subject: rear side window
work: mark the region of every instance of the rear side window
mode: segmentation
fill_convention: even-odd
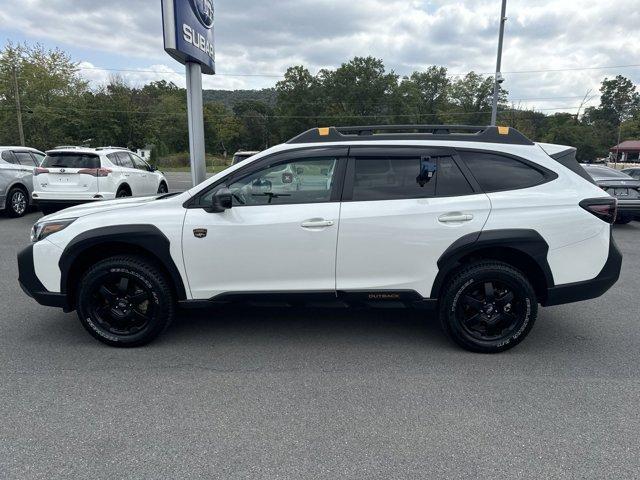
[[[117,152],[116,154],[119,161],[119,165],[122,167],[129,168],[135,168],[132,160],[130,156],[127,152]]]
[[[25,166],[33,167],[36,166],[35,160],[34,159],[29,152],[14,152],[14,154],[17,160],[18,164]]]
[[[426,156],[420,157],[357,158],[355,162],[354,183],[352,201],[367,201],[421,198],[441,196],[458,196],[472,194],[473,190],[460,170],[451,157],[433,157]]]
[[[43,161],[45,157],[45,155],[37,152],[32,152],[32,155],[35,157],[37,165],[40,165]]]
[[[535,186],[544,183],[547,179],[543,172],[525,163],[515,159],[496,154],[485,152],[460,152],[460,154],[473,175],[485,192],[492,192],[521,189]]]
[[[56,153],[52,154],[48,154],[45,158],[41,166],[45,168],[63,168],[86,169],[96,169],[100,168],[100,160],[98,155],[70,153]]]

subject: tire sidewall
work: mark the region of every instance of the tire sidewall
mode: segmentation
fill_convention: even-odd
[[[515,346],[525,338],[532,328],[537,316],[537,299],[534,291],[529,282],[518,272],[506,266],[499,266],[470,269],[453,280],[441,305],[441,318],[444,329],[452,339],[465,348],[473,351],[487,353],[495,353],[507,350]],[[525,317],[517,330],[505,339],[491,340],[483,340],[473,337],[462,325],[461,320],[456,313],[462,295],[467,289],[475,284],[481,284],[489,280],[498,281],[508,284],[514,290],[514,294],[524,301]]]
[[[162,293],[167,287],[157,277],[157,272],[151,272],[130,262],[124,262],[117,265],[113,262],[106,261],[95,266],[83,277],[77,297],[77,313],[82,324],[92,336],[109,345],[123,347],[134,347],[148,343],[164,331],[171,319],[172,305],[172,298],[168,297]],[[119,336],[107,331],[91,316],[89,300],[93,292],[102,285],[105,277],[111,274],[123,274],[132,276],[141,282],[150,290],[154,313],[147,326],[142,330],[133,335]]]

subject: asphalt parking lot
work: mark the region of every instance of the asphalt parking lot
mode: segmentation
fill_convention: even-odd
[[[119,351],[98,343],[84,331],[74,315],[39,306],[23,294],[17,283],[16,253],[27,243],[30,226],[40,215],[36,212],[18,220],[0,217],[0,473],[1,479],[104,478],[160,479],[195,478],[290,479],[294,478],[359,479],[386,478],[640,478],[640,337],[638,300],[640,280],[640,222],[616,228],[615,236],[625,256],[621,281],[600,300],[542,310],[533,332],[519,347],[502,355],[488,356],[467,353],[447,342],[434,320],[421,312],[404,310],[347,310],[316,308],[229,307],[184,314],[159,341],[145,348]]]

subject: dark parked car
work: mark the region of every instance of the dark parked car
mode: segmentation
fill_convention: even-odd
[[[640,180],[640,168],[629,168],[627,169],[623,169],[622,172],[628,175],[637,180]]]
[[[616,223],[625,224],[640,217],[640,181],[621,171],[604,166],[587,165],[582,165],[600,187],[612,196],[618,199],[618,214]]]
[[[238,164],[239,163],[261,152],[257,151],[239,151],[234,154],[232,161],[232,165]]]

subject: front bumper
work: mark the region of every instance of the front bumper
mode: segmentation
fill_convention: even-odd
[[[35,272],[33,253],[33,245],[29,245],[19,253],[17,258],[19,270],[19,283],[22,289],[27,295],[35,300],[40,304],[46,306],[61,308],[67,311],[71,311],[72,309],[66,294],[50,292],[47,290],[38,278]]]
[[[618,280],[620,275],[622,262],[622,255],[617,246],[613,237],[611,235],[608,258],[600,274],[593,279],[574,283],[556,286],[548,289],[546,297],[542,303],[543,306],[549,306],[558,305],[582,301],[592,299],[599,297],[609,290]]]

